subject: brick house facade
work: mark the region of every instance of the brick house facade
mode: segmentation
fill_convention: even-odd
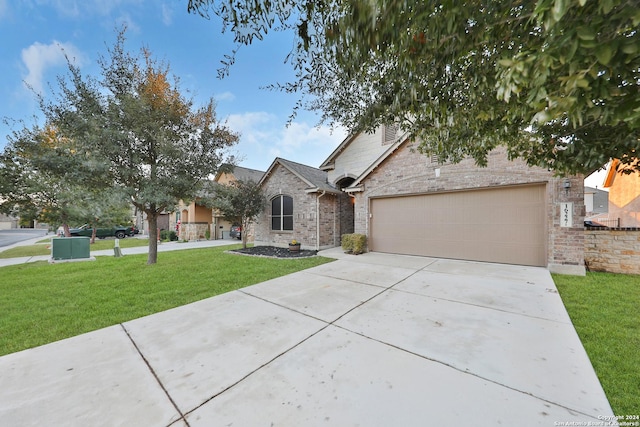
[[[575,274],[584,274],[584,243],[583,224],[584,214],[583,191],[583,177],[558,178],[544,168],[531,167],[521,160],[509,161],[505,150],[501,147],[494,150],[489,154],[487,167],[478,167],[472,159],[466,159],[457,164],[439,164],[436,160],[415,152],[416,145],[408,140],[396,144],[388,155],[376,166],[366,172],[346,190],[356,197],[355,208],[355,232],[370,235],[370,199],[390,196],[437,193],[459,191],[515,187],[530,184],[544,185],[546,202],[546,265],[551,271]],[[572,226],[568,227],[561,224],[561,203],[572,203]]]
[[[318,169],[277,158],[265,174],[260,184],[267,200],[267,207],[255,224],[255,244],[285,247],[293,240],[300,242],[302,248],[315,250],[330,248],[340,245],[340,236],[349,230],[344,227],[350,224],[352,213],[350,197],[333,186],[329,185],[326,179],[326,173]],[[291,227],[273,227],[272,221],[274,220],[272,202],[282,196],[291,198],[293,209]]]
[[[556,177],[546,169],[529,166],[521,160],[509,161],[505,148],[497,148],[488,155],[488,167],[478,167],[471,158],[456,164],[439,164],[437,160],[416,152],[417,145],[393,129],[381,128],[374,133],[350,135],[317,169],[277,158],[260,182],[268,201],[266,210],[256,223],[256,244],[284,246],[293,239],[301,241],[304,248],[317,249],[339,246],[341,234],[353,232],[366,234],[373,251],[542,266],[556,272],[571,274],[584,274],[584,189],[582,176]],[[290,230],[273,230],[274,208],[269,202],[282,196],[290,197],[293,204],[292,224]],[[453,207],[440,216],[464,216],[472,221],[458,226],[442,222],[428,212],[433,202],[449,196],[455,203],[463,202],[463,208]],[[429,247],[430,253],[417,253],[380,244],[379,236],[386,233],[393,239],[417,242]],[[508,256],[492,255],[489,243],[493,234],[502,234],[501,250]],[[512,246],[516,251],[520,245],[534,253],[522,262],[509,257]],[[376,224],[381,216],[371,208],[384,205],[392,209],[384,225]],[[426,208],[407,214],[400,206],[409,199]],[[467,239],[469,244],[456,245],[446,241],[456,233]],[[402,218],[415,219],[422,228],[404,226]],[[429,239],[434,231],[442,236],[439,241]],[[476,210],[483,221],[473,223]],[[448,244],[449,249],[438,252],[442,243]],[[483,205],[473,206],[474,200],[481,200]],[[520,200],[519,205],[511,202],[511,197]],[[511,234],[522,240],[511,242]],[[393,210],[394,206],[398,206],[397,218]],[[476,245],[476,255],[469,247]]]

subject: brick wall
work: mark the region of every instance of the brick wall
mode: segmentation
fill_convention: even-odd
[[[570,179],[571,189],[565,190],[563,185],[565,178],[554,178],[551,172],[539,167],[529,167],[523,160],[509,161],[505,149],[501,147],[494,150],[488,155],[488,166],[485,168],[477,167],[472,159],[466,159],[458,164],[447,164],[441,165],[432,159],[415,151],[417,144],[408,141],[400,147],[363,181],[364,192],[356,193],[355,224],[355,233],[369,234],[369,198],[374,197],[468,189],[475,189],[531,183],[546,183],[548,244],[547,249],[547,265],[550,270],[575,274],[584,274],[584,245],[583,222],[584,218],[583,185],[583,176],[575,176]],[[573,227],[560,227],[560,206],[561,202],[573,202]]]
[[[277,165],[263,184],[262,188],[267,199],[267,205],[265,211],[258,218],[255,225],[255,244],[286,247],[291,240],[295,239],[300,242],[303,249],[323,249],[339,245],[340,220],[337,213],[340,207],[338,196],[327,192],[322,196],[316,193],[306,193],[307,184],[284,167]],[[281,194],[293,197],[293,231],[271,231],[271,199]],[[317,217],[318,211],[320,216],[320,243],[317,239]]]
[[[585,261],[590,271],[604,271],[613,273],[640,274],[640,229],[636,229],[631,230],[591,229],[585,229],[584,233],[585,253]]]

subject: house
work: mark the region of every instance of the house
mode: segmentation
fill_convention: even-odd
[[[590,187],[585,185],[584,190],[585,216],[585,221],[589,221],[593,223],[600,224],[607,226],[613,226],[617,227],[618,219],[609,219],[608,208],[608,202],[609,192],[596,188]]]
[[[440,164],[437,159],[416,153],[417,143],[408,139],[394,126],[384,126],[373,133],[360,133],[347,137],[317,169],[282,159],[275,160],[260,182],[270,203],[256,225],[256,243],[283,246],[293,239],[301,241],[303,247],[315,249],[338,245],[341,234],[352,231],[367,235],[369,251],[548,267],[552,271],[584,275],[584,228],[583,176],[559,178],[546,169],[528,166],[521,160],[509,161],[505,147],[499,147],[489,154],[487,168],[478,167],[471,158],[456,164]]]
[[[18,218],[11,216],[3,214],[0,214],[0,230],[2,230],[13,229],[18,228],[18,222],[19,222]]]
[[[255,226],[255,245],[285,246],[293,240],[300,241],[303,249],[325,249],[340,245],[340,235],[354,231],[352,218],[353,210],[351,199],[348,195],[327,181],[327,173],[319,169],[280,158],[276,158],[265,173],[260,183],[267,200],[267,208],[257,220]]]
[[[603,187],[609,189],[608,207],[609,219],[615,220],[617,227],[640,227],[640,175],[638,172],[632,173],[624,173],[630,167],[622,165],[618,159],[613,159],[609,164]]]
[[[586,217],[596,217],[604,214],[605,216],[608,212],[608,201],[609,193],[606,191],[591,187],[585,186],[584,191],[585,213]]]
[[[180,240],[201,240],[207,238],[207,234],[211,239],[221,239],[228,238],[232,224],[221,217],[217,211],[207,207],[200,203],[201,198],[197,198],[186,206],[181,200],[178,210],[172,214],[170,220],[172,227],[178,230]],[[225,185],[238,180],[246,181],[251,180],[259,182],[265,172],[238,166],[231,167],[223,167],[216,175],[212,181]]]
[[[216,174],[214,181],[224,185],[228,185],[236,181],[252,181],[258,183],[264,175],[263,171],[246,168],[238,166],[234,166],[232,170],[226,170],[224,169]],[[226,220],[215,210],[213,212],[213,223],[215,226],[215,232],[211,234],[211,238],[216,239],[221,239],[229,237],[230,229],[233,224]],[[249,236],[253,235],[253,231],[249,230]]]

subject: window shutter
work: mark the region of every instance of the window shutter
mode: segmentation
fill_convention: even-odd
[[[398,125],[396,124],[392,124],[394,125],[385,125],[384,128],[383,141],[383,145],[391,144],[391,143],[395,142],[397,135],[398,129]]]

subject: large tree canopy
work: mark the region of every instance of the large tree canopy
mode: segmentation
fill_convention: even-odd
[[[206,16],[210,11],[220,16],[241,44],[249,44],[275,30],[293,30],[295,46],[288,58],[297,73],[296,81],[276,84],[277,88],[303,94],[301,105],[322,111],[324,120],[340,122],[352,131],[371,130],[381,124],[399,122],[420,144],[421,151],[455,161],[469,155],[484,165],[488,151],[500,144],[508,146],[511,157],[522,157],[531,164],[545,166],[559,173],[590,172],[602,166],[613,156],[631,164],[640,144],[640,8],[637,2],[625,0],[454,1],[394,0],[341,1],[291,0],[189,0],[189,10]],[[224,60],[227,73],[233,57]]]
[[[122,30],[108,56],[100,59],[101,79],[82,75],[80,69],[69,63],[69,77],[59,79],[59,91],[53,100],[41,99],[41,107],[49,123],[54,124],[61,134],[76,146],[74,158],[82,158],[97,179],[121,191],[138,210],[146,213],[149,224],[149,265],[157,262],[157,218],[162,213],[174,209],[180,199],[187,200],[195,197],[203,181],[216,172],[221,163],[230,161],[228,148],[237,142],[238,136],[216,119],[214,100],[201,107],[196,107],[192,100],[181,94],[177,78],[171,78],[168,65],[155,61],[149,51],[143,48],[137,56],[124,49],[125,38]],[[93,187],[90,173],[85,184]]]
[[[126,205],[119,191],[100,178],[104,167],[103,163],[97,162],[73,141],[62,136],[57,128],[49,124],[43,128],[36,125],[14,132],[9,138],[9,143],[0,157],[0,210],[17,215],[23,219],[36,220],[53,225],[62,225],[69,236],[68,224],[103,223],[113,225],[111,212],[121,212]],[[117,220],[121,221],[123,215],[119,214]]]

